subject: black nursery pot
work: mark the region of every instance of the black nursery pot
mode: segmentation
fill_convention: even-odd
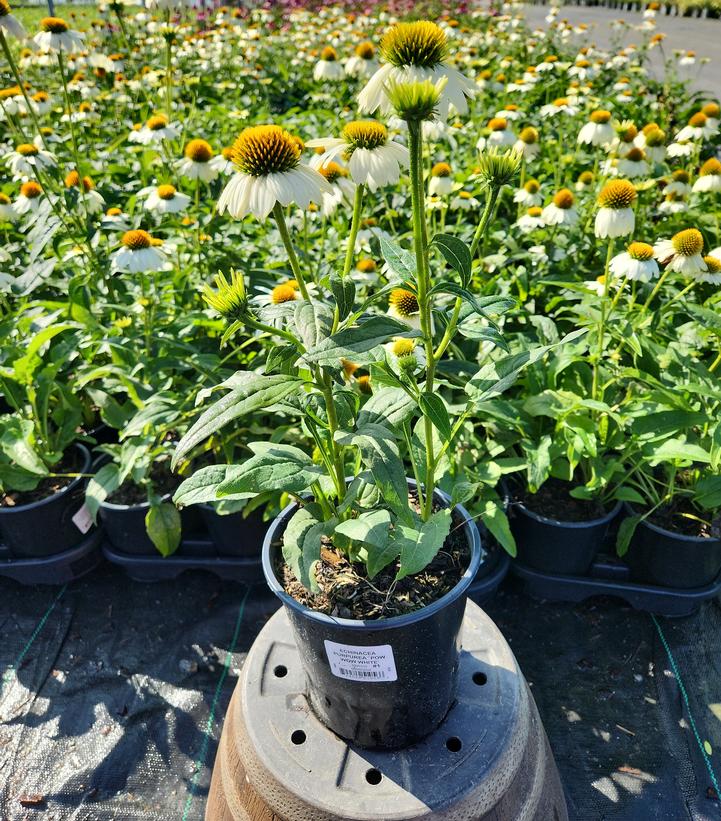
[[[292,625],[307,681],[308,694],[312,708],[322,722],[340,737],[366,748],[398,749],[417,742],[439,726],[453,703],[461,642],[460,633],[468,589],[478,570],[481,554],[480,536],[473,521],[460,505],[454,509],[454,525],[461,524],[470,548],[469,566],[456,586],[440,599],[416,612],[382,620],[356,620],[333,617],[308,609],[286,593],[275,576],[274,561],[281,549],[283,531],[297,506],[293,503],[271,523],[263,544],[263,568],[268,585],[284,604]],[[450,499],[438,491],[438,499],[447,505]]]
[[[638,524],[632,538],[625,558],[634,581],[678,589],[703,588],[713,583],[721,572],[721,539],[689,536],[672,532],[645,520]],[[625,505],[626,512],[630,515],[639,513],[630,504]]]
[[[509,522],[517,547],[517,560],[528,567],[547,573],[567,575],[584,575],[588,571],[603,543],[610,524],[620,511],[623,503],[618,502],[605,516],[588,521],[576,522],[567,522],[545,517],[532,511],[521,502],[513,502],[509,507]]]
[[[225,556],[233,556],[260,559],[260,555],[263,541],[268,529],[268,525],[263,519],[262,512],[256,510],[246,517],[240,512],[223,515],[218,514],[213,506],[209,503],[197,504],[206,528],[219,554]]]
[[[7,548],[12,556],[27,558],[50,556],[71,549],[83,539],[88,530],[84,530],[72,520],[83,505],[86,479],[79,475],[67,487],[49,497],[24,505],[0,508],[0,543]],[[90,472],[91,458],[88,448],[77,442],[74,446],[81,456],[81,465],[78,472],[84,474]]]

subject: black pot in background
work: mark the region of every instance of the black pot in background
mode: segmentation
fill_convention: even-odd
[[[306,675],[310,702],[318,718],[336,734],[363,747],[394,749],[403,748],[423,738],[439,726],[453,703],[461,642],[459,633],[464,613],[468,588],[475,576],[480,562],[481,546],[478,530],[463,507],[456,506],[454,520],[462,526],[470,548],[470,563],[459,583],[443,597],[417,612],[381,620],[364,621],[332,617],[309,609],[285,593],[275,574],[274,565],[282,546],[282,535],[288,521],[297,506],[293,503],[272,522],[263,544],[263,570],[270,589],[281,599],[289,616]],[[358,656],[366,658],[355,666],[366,674],[353,679],[342,677]],[[438,491],[438,498],[447,505],[450,499]]]
[[[263,520],[262,511],[253,511],[247,518],[240,512],[223,515],[218,514],[212,504],[206,503],[194,506],[200,510],[203,521],[219,555],[240,557],[260,560],[263,541],[268,529],[268,523]]]
[[[18,558],[32,558],[50,556],[70,549],[82,541],[86,534],[72,519],[82,506],[84,501],[86,478],[80,475],[65,488],[51,496],[25,505],[0,508],[0,542],[7,547],[11,555]],[[91,455],[84,445],[77,443],[73,446],[80,452],[82,461],[78,473],[88,474],[91,464]]]
[[[630,542],[625,558],[634,581],[678,589],[702,588],[712,584],[721,572],[721,539],[689,536],[666,530],[648,521],[643,521],[638,524]],[[625,504],[626,511],[630,516],[639,513],[631,505]]]
[[[592,520],[580,522],[567,522],[545,517],[532,511],[521,502],[515,501],[509,504],[509,522],[517,547],[517,560],[528,567],[547,573],[566,575],[584,575],[588,571],[603,543],[610,524],[620,511],[623,503],[619,502],[605,515]]]

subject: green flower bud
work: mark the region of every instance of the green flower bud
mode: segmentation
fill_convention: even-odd
[[[241,320],[249,315],[248,300],[243,275],[235,270],[231,269],[229,282],[222,273],[218,273],[214,279],[217,290],[213,290],[208,284],[204,286],[202,295],[207,304],[225,318],[233,320]]]
[[[447,78],[443,77],[434,84],[428,79],[421,82],[389,82],[386,86],[386,93],[391,104],[400,118],[405,120],[418,122],[433,119],[436,115],[441,96],[447,82]]]
[[[489,149],[481,153],[479,164],[479,176],[485,185],[495,188],[500,188],[504,185],[509,184],[520,170],[522,155],[514,150],[501,152],[496,149]]]

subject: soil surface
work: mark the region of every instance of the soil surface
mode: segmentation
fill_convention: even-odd
[[[544,517],[564,522],[581,522],[594,520],[605,515],[606,511],[599,501],[593,500],[588,501],[573,498],[569,493],[576,485],[554,478],[549,478],[541,487],[537,493],[532,494],[524,484],[516,483],[511,486],[511,494],[514,501],[520,502],[529,510]]]
[[[182,481],[181,477],[171,472],[169,460],[154,463],[150,475],[154,491],[161,496],[174,492]],[[146,503],[148,499],[147,488],[128,480],[124,482],[121,486],[107,497],[107,501],[113,504],[133,506]]]
[[[470,549],[462,528],[462,520],[454,515],[450,532],[441,549],[431,563],[420,572],[396,582],[395,578],[399,567],[398,559],[388,565],[369,581],[364,563],[349,561],[328,541],[322,549],[316,575],[321,592],[313,594],[299,582],[280,554],[276,564],[276,574],[286,592],[300,603],[314,610],[341,618],[364,620],[380,619],[407,614],[430,604],[447,593],[458,583],[470,562]]]
[[[721,538],[721,515],[711,522],[697,520],[703,519],[704,515],[695,510],[689,499],[679,497],[670,504],[659,508],[647,517],[647,521],[657,526],[676,534],[715,539]]]
[[[12,508],[33,503],[47,498],[66,489],[75,480],[76,476],[50,476],[41,480],[34,490],[24,491],[10,491],[0,495],[0,507]],[[73,446],[68,450],[59,463],[52,467],[52,472],[60,474],[68,474],[77,473],[83,468],[83,459],[80,452]]]

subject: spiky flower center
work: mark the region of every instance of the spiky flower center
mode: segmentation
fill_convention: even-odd
[[[163,184],[158,187],[157,192],[158,197],[163,200],[171,200],[175,197],[176,193],[176,189],[173,185],[167,184]]]
[[[451,167],[448,163],[444,162],[438,162],[432,167],[431,172],[432,177],[450,177],[452,173]]]
[[[447,58],[448,48],[446,36],[442,29],[434,23],[429,21],[417,21],[406,23],[399,23],[385,33],[380,44],[381,51],[386,61],[397,67],[413,65],[418,67],[433,68],[442,63]]]
[[[393,354],[399,357],[406,356],[412,353],[415,346],[414,341],[410,339],[400,338],[394,341],[392,347]]]
[[[373,121],[354,121],[349,123],[343,128],[342,137],[353,151],[358,148],[373,150],[386,144],[388,139],[388,133],[386,127],[380,123]]]
[[[24,143],[16,146],[16,152],[23,156],[35,156],[39,154],[39,149],[33,144]]]
[[[20,191],[23,196],[28,199],[33,199],[39,197],[42,193],[42,188],[36,181],[26,181],[21,187]]]
[[[711,255],[704,256],[704,261],[707,267],[708,273],[716,274],[721,272],[721,260]]]
[[[537,206],[533,206],[527,209],[527,215],[533,218],[537,218],[541,217],[542,211],[541,207]]]
[[[271,293],[271,300],[273,304],[280,304],[295,300],[297,297],[296,290],[291,283],[285,282],[274,287]]]
[[[561,189],[554,195],[553,202],[556,207],[566,210],[572,208],[574,201],[574,194],[568,189]]]
[[[377,267],[376,263],[373,259],[369,258],[364,258],[359,260],[356,266],[357,270],[363,273],[371,273],[376,271]]]
[[[647,261],[653,259],[653,248],[650,244],[642,242],[631,242],[627,248],[627,252],[632,259],[640,261]]]
[[[329,62],[333,62],[337,61],[337,53],[335,49],[331,46],[327,46],[323,48],[320,57],[321,60]]]
[[[124,246],[129,249],[135,251],[150,248],[153,244],[153,238],[148,232],[140,229],[126,231],[123,235],[121,241]]]
[[[690,176],[689,173],[682,169],[678,169],[672,173],[672,179],[676,182],[684,184],[688,184],[690,180]]]
[[[373,44],[369,41],[365,41],[356,46],[355,51],[355,55],[365,60],[370,60],[374,58],[375,52],[375,48]]]
[[[536,194],[540,189],[540,183],[535,179],[529,179],[524,185],[524,190],[528,193],[532,195]]]
[[[401,317],[407,318],[419,312],[419,305],[417,297],[415,293],[406,289],[400,288],[392,289],[389,299],[390,304],[393,306]]]
[[[519,139],[526,144],[530,145],[538,142],[539,136],[537,129],[530,126],[523,129],[522,130],[519,135]]]
[[[721,175],[721,162],[715,158],[709,158],[701,167],[700,172],[700,176],[717,175]]]
[[[702,112],[698,112],[691,116],[688,123],[691,127],[700,128],[704,127],[706,124],[708,119],[706,115]]]
[[[1,192],[0,193],[0,205],[8,205],[12,202],[11,201],[9,196]]]
[[[40,103],[46,103],[49,99],[49,94],[44,91],[38,91],[33,95],[31,99],[35,102]]]
[[[624,124],[619,133],[619,137],[622,142],[628,143],[632,142],[638,134],[638,130],[634,124],[629,124]]]
[[[46,17],[40,20],[40,27],[42,31],[58,34],[64,33],[68,31],[69,27],[67,23],[64,19],[57,17]]]
[[[593,172],[589,171],[582,171],[578,178],[579,183],[585,186],[590,185],[593,181],[594,177]]]
[[[8,16],[11,12],[11,8],[9,2],[6,0],[0,0],[0,17]]]
[[[263,176],[271,174],[288,172],[296,168],[299,164],[302,148],[290,133],[276,125],[262,125],[245,128],[237,138],[232,147],[232,161],[241,171],[252,176]]]
[[[672,243],[675,250],[679,255],[689,257],[702,253],[704,242],[701,232],[694,228],[690,228],[681,231],[674,235],[672,239]]]
[[[645,133],[646,144],[651,147],[657,147],[663,145],[665,138],[665,132],[658,127]]]
[[[569,104],[569,100],[565,97],[561,97],[563,98],[558,98],[553,101],[552,105],[559,108],[563,107],[567,107]]]
[[[151,116],[147,121],[145,126],[152,131],[157,131],[161,130],[167,126],[169,122],[167,116],[160,114]]]
[[[334,162],[331,162],[317,170],[331,183],[335,183],[339,178],[348,177],[348,171],[339,164]]]
[[[106,215],[109,217],[114,217],[119,216],[122,214],[122,210],[120,208],[116,207],[112,207],[108,209],[107,208]]]
[[[718,119],[721,114],[721,106],[715,102],[711,102],[703,105],[702,112],[709,118]]]
[[[494,132],[497,131],[504,131],[507,127],[507,120],[503,118],[492,118],[488,124],[489,129]]]
[[[611,112],[606,110],[596,110],[591,113],[590,118],[591,122],[598,124],[605,124],[609,122],[611,118]]]
[[[637,194],[636,190],[632,183],[627,180],[619,179],[621,180],[612,180],[607,183],[599,194],[599,203],[603,208],[618,209],[630,208],[636,198]]]
[[[194,139],[187,144],[185,150],[185,157],[190,160],[197,163],[207,163],[212,158],[213,154],[212,148],[208,142],[202,139]]]
[[[635,148],[630,149],[626,155],[625,159],[637,163],[643,161],[645,156],[643,150],[638,147],[633,147]]]

